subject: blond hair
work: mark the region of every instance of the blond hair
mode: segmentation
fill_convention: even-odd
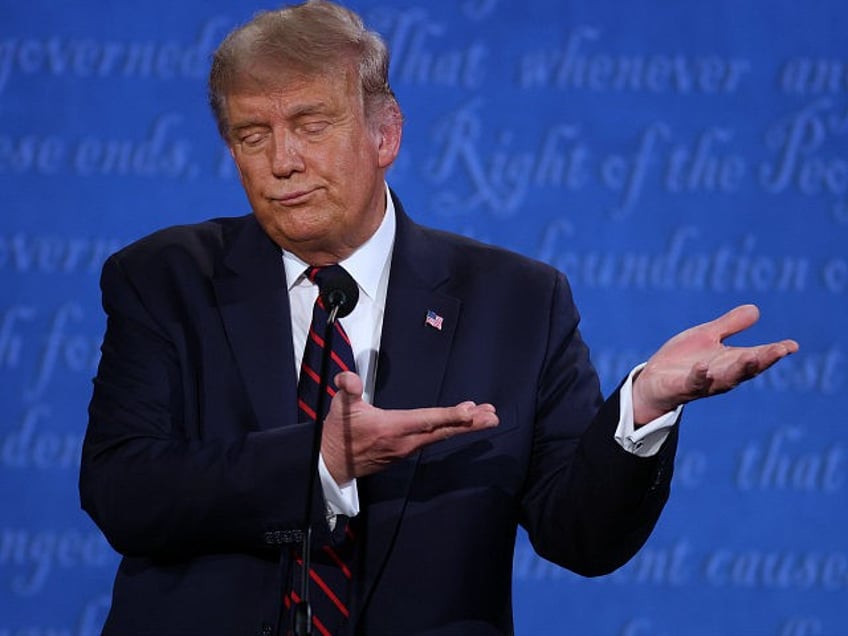
[[[392,112],[399,113],[396,99],[388,81],[389,55],[385,42],[378,34],[367,29],[358,14],[327,0],[309,0],[300,4],[259,13],[249,22],[231,32],[214,53],[208,83],[209,101],[220,133],[226,140],[228,128],[226,109],[226,97],[256,63],[267,64],[270,68],[310,75],[327,73],[340,67],[351,66],[357,72],[366,116],[371,120],[390,105]]]

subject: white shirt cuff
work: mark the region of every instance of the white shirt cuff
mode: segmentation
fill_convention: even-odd
[[[332,529],[335,525],[336,515],[343,514],[349,517],[355,517],[359,512],[359,503],[356,479],[339,486],[335,481],[324,463],[323,456],[319,455],[318,469],[326,506],[326,517]]]
[[[668,436],[670,429],[678,419],[683,407],[679,406],[673,411],[667,413],[636,429],[634,419],[632,392],[634,376],[646,365],[642,363],[633,369],[622,386],[620,393],[620,406],[619,423],[615,433],[615,439],[620,446],[630,453],[642,457],[650,457],[656,454]]]

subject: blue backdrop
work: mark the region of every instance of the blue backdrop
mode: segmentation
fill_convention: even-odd
[[[817,636],[848,634],[848,514],[846,510],[848,253],[848,5],[841,0],[678,1],[556,0],[350,0],[372,26],[385,35],[393,52],[392,78],[407,120],[403,151],[389,178],[415,219],[502,245],[554,264],[568,273],[584,318],[584,329],[606,389],[674,332],[746,301],[759,303],[764,317],[742,344],[794,336],[802,351],[735,393],[687,407],[672,499],[648,546],[623,570],[597,580],[584,580],[536,559],[522,536],[516,549],[514,586],[518,632],[628,636],[732,635]],[[247,212],[246,202],[205,104],[205,80],[210,52],[230,28],[267,4],[207,0],[89,3],[3,0],[0,9],[0,542],[0,636],[87,636],[96,633],[105,615],[117,557],[79,507],[76,486],[80,446],[103,323],[97,286],[100,265],[111,251],[161,226]]]

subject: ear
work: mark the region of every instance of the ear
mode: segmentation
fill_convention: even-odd
[[[397,104],[393,102],[385,108],[378,131],[378,163],[379,167],[384,168],[388,167],[396,158],[399,152],[402,135],[402,115]]]

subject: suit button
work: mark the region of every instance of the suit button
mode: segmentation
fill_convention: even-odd
[[[261,636],[271,636],[272,634],[272,628],[271,626],[267,624],[263,624],[261,630]]]
[[[664,479],[665,473],[664,467],[662,465],[657,468],[654,481],[651,487],[651,491],[656,490],[662,485]]]

